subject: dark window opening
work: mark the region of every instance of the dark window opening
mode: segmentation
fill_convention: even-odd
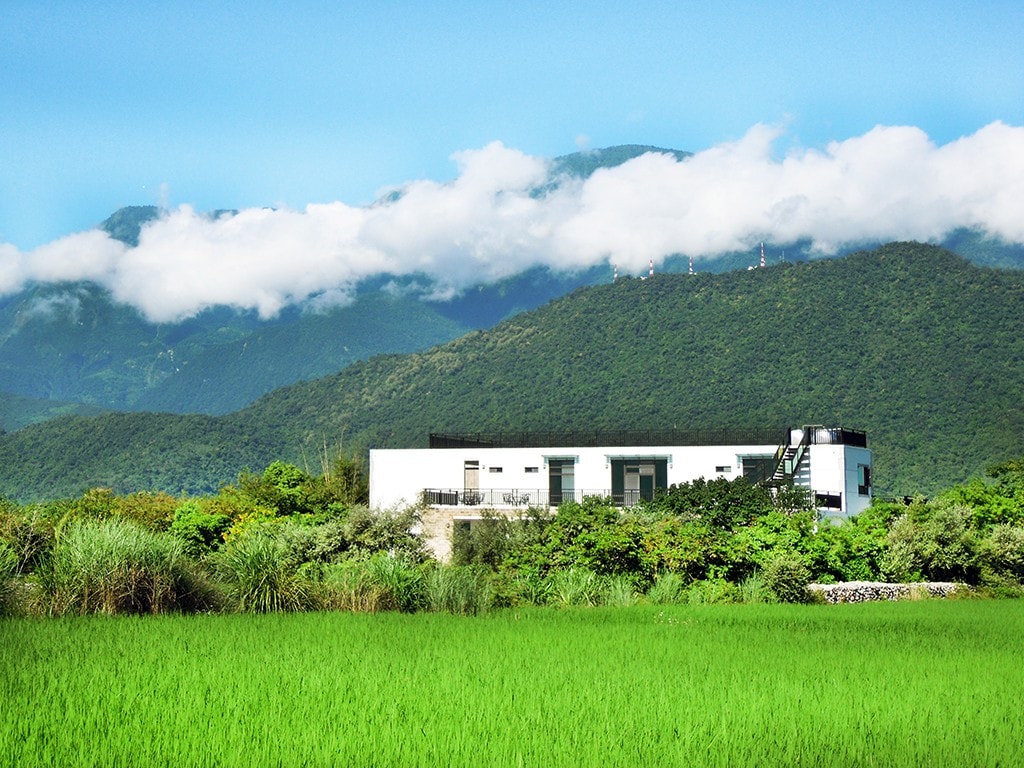
[[[575,459],[553,459],[548,461],[549,469],[549,504],[556,506],[566,501],[575,501],[575,484],[574,480],[575,468]]]
[[[815,506],[820,509],[825,509],[842,510],[842,494],[819,493],[815,493]]]
[[[871,492],[871,467],[864,465],[858,465],[858,494],[862,496],[869,496]]]
[[[770,456],[746,456],[742,458],[742,466],[743,476],[749,481],[754,484],[764,482],[770,479],[773,475],[776,467],[774,457]]]

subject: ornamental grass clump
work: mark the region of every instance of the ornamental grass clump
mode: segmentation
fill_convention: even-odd
[[[551,587],[550,603],[563,607],[578,606],[594,606],[599,604],[601,600],[601,581],[597,574],[588,569],[580,568],[571,568],[563,570],[553,571],[547,577]]]
[[[426,608],[431,611],[467,615],[474,615],[487,611],[493,602],[494,594],[488,569],[478,566],[437,566],[428,570],[424,579],[425,602]]]
[[[234,538],[216,554],[216,568],[225,588],[227,599],[239,612],[258,613],[305,610],[316,607],[316,592],[311,581],[299,572],[299,564],[287,543],[279,535],[256,527]]]
[[[168,534],[147,530],[125,519],[72,521],[60,534],[49,557],[38,570],[43,612],[54,615],[77,614],[138,614],[201,609],[213,606],[212,592],[201,577],[194,563],[185,556],[179,543]]]
[[[390,597],[381,586],[374,581],[366,560],[360,559],[351,559],[328,564],[318,569],[318,578],[316,583],[321,607],[327,610],[371,613],[386,610],[386,606],[390,604]]]
[[[658,575],[648,590],[646,595],[648,602],[658,605],[674,604],[680,601],[680,596],[685,590],[684,578],[680,574],[673,572],[663,572]]]
[[[4,541],[0,539],[0,616],[8,615],[13,612],[14,578],[18,563],[17,554]]]
[[[424,575],[422,569],[407,557],[385,553],[376,553],[367,562],[368,573],[372,584],[380,589],[383,610],[396,610],[404,612],[414,612],[423,606],[425,599]]]

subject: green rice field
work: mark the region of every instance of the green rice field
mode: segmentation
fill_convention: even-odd
[[[1024,765],[1024,601],[929,601],[831,606],[754,605],[505,610],[477,616],[335,613],[0,620],[0,761],[11,766],[1013,766]]]

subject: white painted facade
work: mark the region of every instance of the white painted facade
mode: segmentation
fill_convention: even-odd
[[[844,518],[860,513],[871,504],[871,454],[864,439],[846,439],[861,433],[813,427],[788,430],[790,453],[784,454],[786,447],[778,444],[601,446],[597,447],[491,447],[486,445],[416,449],[372,449],[369,456],[370,503],[373,508],[385,509],[425,503],[424,532],[438,557],[447,559],[452,524],[460,520],[478,519],[484,508],[515,515],[529,507],[555,507],[564,500],[595,496],[612,497],[615,502],[626,506],[650,497],[655,489],[700,479],[750,477],[759,472],[771,475],[783,455],[793,457],[787,477],[813,493],[824,518]]]

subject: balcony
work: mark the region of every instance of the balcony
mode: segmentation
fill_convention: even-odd
[[[570,501],[581,502],[587,497],[612,498],[614,503],[621,506],[630,506],[652,498],[653,494],[649,491],[627,490],[613,494],[610,489],[575,489],[552,493],[547,489],[496,488],[498,489],[423,489],[422,494],[422,501],[431,506],[464,506],[491,509],[524,509],[528,507],[555,507],[564,502]]]

